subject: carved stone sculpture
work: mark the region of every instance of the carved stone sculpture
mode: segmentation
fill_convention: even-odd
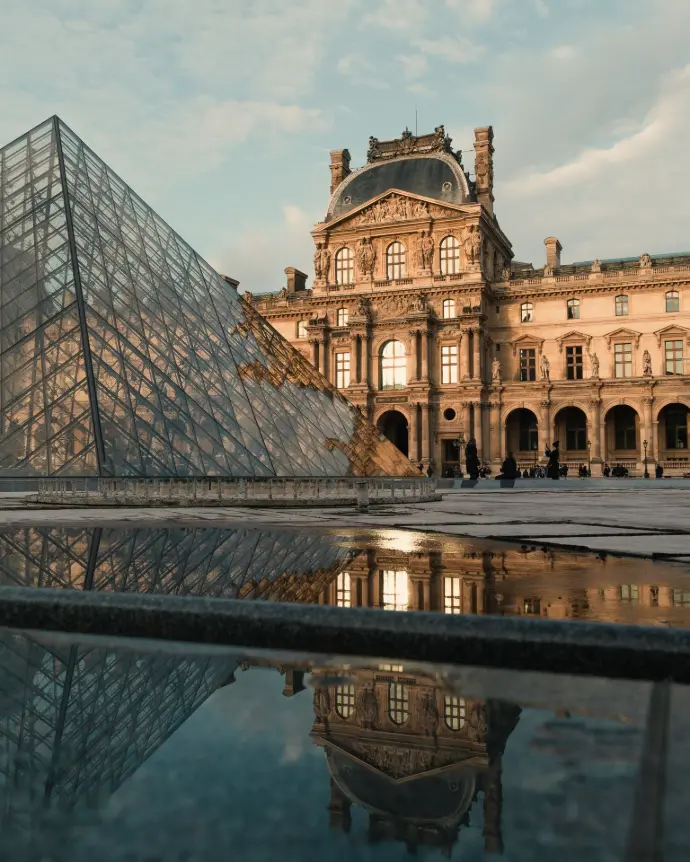
[[[244,298],[249,304],[253,304],[254,299],[253,294],[249,291],[245,290],[243,294]]]
[[[554,273],[554,270],[552,265],[546,264],[543,269],[543,276],[546,277],[552,277]]]
[[[320,687],[315,690],[313,706],[315,716],[318,721],[325,722],[328,718],[330,711],[330,696],[327,688],[323,687]]]
[[[368,161],[375,159],[380,155],[379,146],[379,141],[375,136],[370,136],[369,142],[369,146],[367,154]]]
[[[646,349],[643,354],[643,376],[650,377],[652,376],[652,360],[650,352]]]
[[[369,301],[366,297],[360,297],[357,304],[354,314],[354,316],[361,317],[365,318],[367,320],[371,320],[371,309]]]
[[[602,268],[601,260],[597,259],[592,262],[591,269],[592,273],[597,273],[601,272]]]
[[[505,266],[502,270],[502,277],[504,281],[510,281],[512,273],[511,274],[511,269],[509,266]]]
[[[542,354],[541,359],[540,365],[541,375],[541,379],[545,381],[550,381],[550,362],[548,358],[545,354]]]
[[[430,270],[433,264],[434,242],[433,238],[423,229],[420,233],[420,237],[418,245],[418,265],[421,270]]]
[[[501,365],[499,359],[495,358],[492,363],[491,369],[492,381],[494,383],[501,383]]]
[[[371,238],[363,237],[358,244],[357,255],[359,267],[361,274],[365,276],[373,274],[376,256],[376,251],[371,242]]]
[[[590,353],[589,357],[591,365],[591,376],[596,379],[599,378],[599,369],[600,365],[598,357],[596,353]]]
[[[422,722],[426,736],[435,736],[437,732],[440,717],[433,693],[427,693],[423,699],[422,708]]]
[[[324,246],[322,246],[320,253],[321,268],[322,274],[323,279],[327,280],[329,276],[330,258],[331,256],[329,250]]]
[[[481,261],[482,241],[482,237],[478,226],[473,226],[466,229],[463,239],[463,247],[468,263],[474,266]]]
[[[414,312],[424,312],[428,311],[428,308],[426,300],[426,296],[422,293],[421,293],[416,296],[412,302],[409,307],[409,311]]]
[[[652,266],[652,261],[651,256],[647,253],[643,253],[640,258],[639,264],[641,268],[648,268]]]
[[[323,247],[323,243],[318,243],[314,255],[314,267],[315,275],[316,279],[323,279],[322,261],[321,254]]]
[[[378,718],[378,700],[375,690],[371,688],[364,688],[361,694],[356,709],[358,719],[359,718],[363,728],[370,728],[374,726]]]
[[[419,201],[393,194],[388,197],[376,203],[362,212],[351,220],[350,224],[354,226],[365,226],[397,221],[401,221],[425,217],[429,216],[429,205],[423,201]]]

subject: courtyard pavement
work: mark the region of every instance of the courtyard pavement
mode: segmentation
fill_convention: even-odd
[[[574,480],[520,480],[513,489],[502,489],[497,481],[483,480],[474,488],[440,488],[443,500],[426,504],[373,506],[367,514],[351,508],[246,509],[242,508],[116,508],[70,509],[26,508],[23,494],[0,494],[0,528],[25,525],[152,524],[244,525],[254,527],[287,529],[324,528],[334,531],[340,529],[403,530],[545,545],[647,557],[661,557],[690,563],[690,480]]]

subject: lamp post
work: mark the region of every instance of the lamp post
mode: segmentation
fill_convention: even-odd
[[[648,446],[648,442],[645,438],[643,441],[644,453],[644,478],[649,480],[650,476],[648,471],[647,450]]]
[[[588,475],[591,476],[591,441],[587,440],[588,458]]]

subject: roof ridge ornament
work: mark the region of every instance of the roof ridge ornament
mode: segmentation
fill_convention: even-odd
[[[452,140],[450,136],[445,133],[444,125],[439,125],[432,133],[420,136],[414,136],[406,126],[400,138],[387,141],[381,141],[374,136],[370,136],[367,157],[368,163],[394,158],[406,155],[430,153],[435,152],[444,152],[449,153],[461,161],[461,151],[454,155],[451,146]]]

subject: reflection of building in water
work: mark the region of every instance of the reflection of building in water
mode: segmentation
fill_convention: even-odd
[[[234,681],[235,659],[217,655],[184,656],[144,650],[68,645],[63,646],[6,633],[0,633],[0,818],[4,843],[16,828],[28,834],[48,810],[66,810],[78,803],[94,804],[119,786],[219,687]]]
[[[555,618],[584,618],[615,622],[653,622],[657,620],[678,624],[690,618],[690,584],[681,570],[677,570],[677,586],[650,583],[652,568],[647,560],[555,551],[534,546],[527,546],[488,551],[478,543],[458,541],[444,544],[442,550],[411,553],[376,548],[359,554],[341,570],[319,597],[320,604],[344,607],[368,607],[392,610],[414,610],[437,611],[449,614],[484,613]],[[659,572],[659,577],[668,581],[676,574],[670,567]]]
[[[25,586],[139,592],[156,592],[239,598],[265,598],[275,600],[316,602],[319,594],[354,553],[320,536],[237,529],[195,528],[110,529],[101,528],[26,527],[0,531],[0,582]]]
[[[369,841],[393,840],[405,842],[410,850],[424,844],[444,848],[449,854],[461,827],[469,824],[472,806],[482,794],[484,847],[488,852],[501,852],[502,756],[508,738],[518,720],[520,708],[507,702],[468,700],[440,686],[437,678],[407,673],[401,665],[381,665],[378,670],[346,670],[342,680],[334,679],[334,668],[316,668],[313,672],[315,722],[312,731],[313,740],[324,749],[330,774],[331,792],[330,803],[331,825],[348,831],[351,827],[351,805],[361,806],[369,813]]]

